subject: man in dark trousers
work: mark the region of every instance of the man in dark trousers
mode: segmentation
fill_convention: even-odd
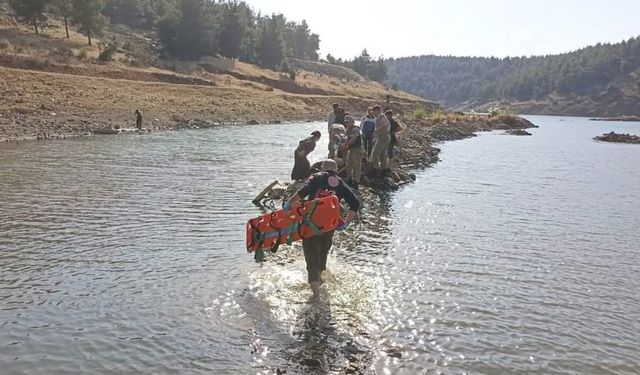
[[[137,130],[140,131],[142,130],[143,120],[143,116],[140,110],[136,110],[134,114],[135,115],[136,125]]]
[[[322,171],[311,176],[302,188],[287,201],[284,206],[285,211],[290,211],[293,205],[306,197],[310,199],[320,198],[332,195],[336,196],[341,200],[345,200],[349,206],[349,211],[343,225],[336,230],[344,230],[348,225],[356,216],[361,204],[353,192],[342,180],[337,173],[337,165],[334,160],[328,159],[322,162],[321,169]],[[334,231],[330,231],[318,236],[307,239],[303,239],[303,247],[308,274],[308,281],[312,290],[314,297],[318,297],[320,293],[320,287],[322,283],[321,273],[326,269],[327,257],[332,246],[332,242]]]

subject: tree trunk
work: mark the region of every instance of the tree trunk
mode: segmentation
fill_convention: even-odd
[[[66,38],[69,39],[70,37],[69,35],[68,22],[66,14],[64,17],[64,21],[66,34]]]
[[[93,46],[92,45],[91,33],[89,31],[88,36],[88,42],[89,46]]]
[[[37,18],[35,15],[33,18],[33,22],[35,30],[35,32],[38,36],[39,32],[37,22]]]

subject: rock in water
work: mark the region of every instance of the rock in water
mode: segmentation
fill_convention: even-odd
[[[531,136],[532,134],[522,129],[515,129],[511,130],[507,130],[504,134],[506,135],[523,136]]]
[[[611,132],[594,138],[596,140],[604,142],[626,143],[629,144],[640,144],[640,136],[633,135],[629,134],[618,134],[614,132]]]

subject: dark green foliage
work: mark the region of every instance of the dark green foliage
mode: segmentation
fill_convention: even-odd
[[[182,59],[196,59],[206,55],[210,55],[214,53],[216,49],[216,42],[213,36],[212,25],[208,23],[207,15],[211,15],[211,10],[208,2],[204,0],[181,0],[177,5],[175,9],[158,22],[158,34],[162,43],[169,54]]]
[[[32,25],[35,29],[35,33],[39,34],[38,24],[43,21],[44,17],[44,12],[49,2],[48,0],[10,0],[10,5],[14,10],[17,17]]]
[[[593,96],[606,93],[615,94],[615,84],[640,68],[640,38],[633,38],[628,41],[617,44],[600,44],[570,53],[560,55],[525,58],[482,58],[423,56],[388,60],[389,81],[398,83],[401,88],[425,97],[442,101],[450,106],[468,101],[488,101],[496,99],[513,99],[521,101],[540,99],[552,94]]]
[[[68,20],[71,15],[73,9],[72,6],[72,0],[51,0],[53,1],[52,5],[49,9],[63,18],[65,29],[67,39],[70,37],[69,32],[68,24]]]
[[[197,59],[204,56],[219,54],[226,57],[239,59],[277,70],[286,56],[294,57],[300,59],[317,60],[320,40],[319,35],[311,33],[305,20],[300,23],[288,22],[282,14],[263,16],[254,12],[246,2],[237,0],[224,0],[220,1],[206,0],[9,0],[17,15],[34,26],[38,33],[38,24],[44,17],[44,12],[48,9],[67,20],[68,17],[80,33],[87,35],[90,46],[94,36],[100,36],[107,22],[124,25],[138,29],[155,31],[166,54],[177,59]]]
[[[145,0],[107,0],[104,10],[104,14],[110,19],[111,23],[118,24],[122,24],[134,27],[142,27],[145,23],[145,6],[148,2]]]
[[[300,59],[316,61],[318,58],[317,50],[319,49],[319,35],[311,33],[305,20],[304,19],[300,25],[293,22],[288,22],[284,25],[286,46],[286,53],[288,57],[292,57]]]
[[[311,33],[305,21],[300,24],[288,21],[281,13],[268,16],[256,15],[246,2],[234,0],[228,0],[217,2],[206,0],[157,0],[153,14],[165,14],[154,23],[160,40],[168,54],[179,59],[194,59],[207,55],[219,54],[226,57],[239,59],[278,70],[286,55],[303,59],[317,60],[320,39],[318,35]],[[150,0],[135,0],[143,3]],[[159,4],[165,4],[161,11]],[[124,0],[108,0],[114,2]]]
[[[283,36],[283,29],[285,21],[284,17],[281,15],[273,15],[269,17],[262,18],[259,22],[259,34],[257,54],[258,62],[263,66],[275,70],[279,68],[285,56],[285,50],[286,46]]]
[[[254,22],[254,18],[251,10],[245,3],[241,3],[234,1],[223,3],[220,4],[220,32],[219,36],[220,44],[220,52],[223,56],[231,58],[237,58],[241,57],[243,48],[243,42],[248,38],[247,34],[249,29]]]
[[[360,55],[351,60],[344,61],[340,59],[335,59],[332,55],[327,55],[327,61],[331,64],[341,65],[352,69],[364,77],[379,82],[384,82],[387,77],[387,67],[383,58],[382,57],[375,60],[373,60],[365,48]]]
[[[103,31],[108,21],[102,13],[104,6],[104,0],[73,0],[71,17],[72,23],[76,25],[78,31],[88,36],[88,44],[92,46],[92,36],[101,36]]]
[[[113,57],[118,50],[118,45],[115,38],[109,38],[102,41],[98,44],[99,50],[99,55],[98,60],[100,61],[107,62],[112,61]]]
[[[280,68],[280,71],[288,74],[289,78],[293,81],[295,81],[296,77],[296,73],[295,68],[290,65],[287,61],[288,60],[283,60]]]

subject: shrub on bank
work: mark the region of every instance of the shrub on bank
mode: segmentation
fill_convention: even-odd
[[[115,38],[110,38],[102,41],[98,44],[99,50],[99,54],[98,59],[99,61],[108,62],[113,60],[113,57],[118,50],[118,47]]]
[[[86,50],[83,49],[78,53],[77,57],[76,55],[77,60],[82,61],[86,59],[87,59],[87,54]]]
[[[426,118],[428,115],[427,111],[426,110],[422,108],[419,108],[415,110],[414,111],[412,114],[413,119],[417,120],[421,120]]]
[[[4,39],[1,39],[3,40],[0,40],[0,50],[7,50],[11,49],[12,45],[11,44],[8,40]]]

